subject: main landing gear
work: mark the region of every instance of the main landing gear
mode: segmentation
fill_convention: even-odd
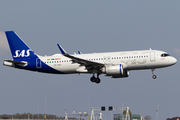
[[[153,69],[151,70],[153,75],[152,78],[155,79],[158,77],[155,75],[154,74],[155,69]]]
[[[95,83],[99,84],[101,81],[99,77],[100,73],[99,75],[98,69],[93,69],[93,75],[90,79],[91,82],[95,82]],[[97,77],[93,76],[96,74],[97,74]]]
[[[90,78],[91,82],[94,82],[98,84],[102,81],[100,79],[97,75],[97,77],[98,78],[94,77],[94,75]]]

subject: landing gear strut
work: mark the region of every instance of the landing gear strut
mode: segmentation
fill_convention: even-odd
[[[153,69],[151,70],[153,75],[152,78],[155,79],[158,77],[155,75],[154,74],[155,69]]]

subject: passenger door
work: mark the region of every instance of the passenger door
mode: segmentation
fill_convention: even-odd
[[[150,52],[150,61],[155,61],[155,52]]]

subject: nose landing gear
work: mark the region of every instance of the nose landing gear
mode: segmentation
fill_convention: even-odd
[[[154,74],[155,69],[153,69],[151,70],[153,75],[152,78],[155,79],[158,77],[155,75]]]
[[[155,79],[158,77],[155,75],[153,75],[152,78]]]

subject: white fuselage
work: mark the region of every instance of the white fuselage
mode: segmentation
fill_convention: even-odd
[[[90,61],[95,61],[93,62],[101,63],[106,65],[119,64],[123,64],[123,68],[126,70],[132,70],[149,69],[153,69],[165,67],[170,66],[176,63],[177,61],[174,57],[170,56],[167,56],[163,57],[162,54],[167,53],[162,51],[156,50],[144,50],[140,51],[133,51],[113,52],[98,53],[86,54],[76,54],[72,56]],[[72,60],[60,54],[57,54],[52,56],[48,56],[42,57],[43,56],[38,56],[40,60],[50,67],[55,69],[64,73],[86,73],[85,67],[81,67],[81,65],[77,63],[72,62]],[[39,65],[39,69],[41,66],[42,65]]]

